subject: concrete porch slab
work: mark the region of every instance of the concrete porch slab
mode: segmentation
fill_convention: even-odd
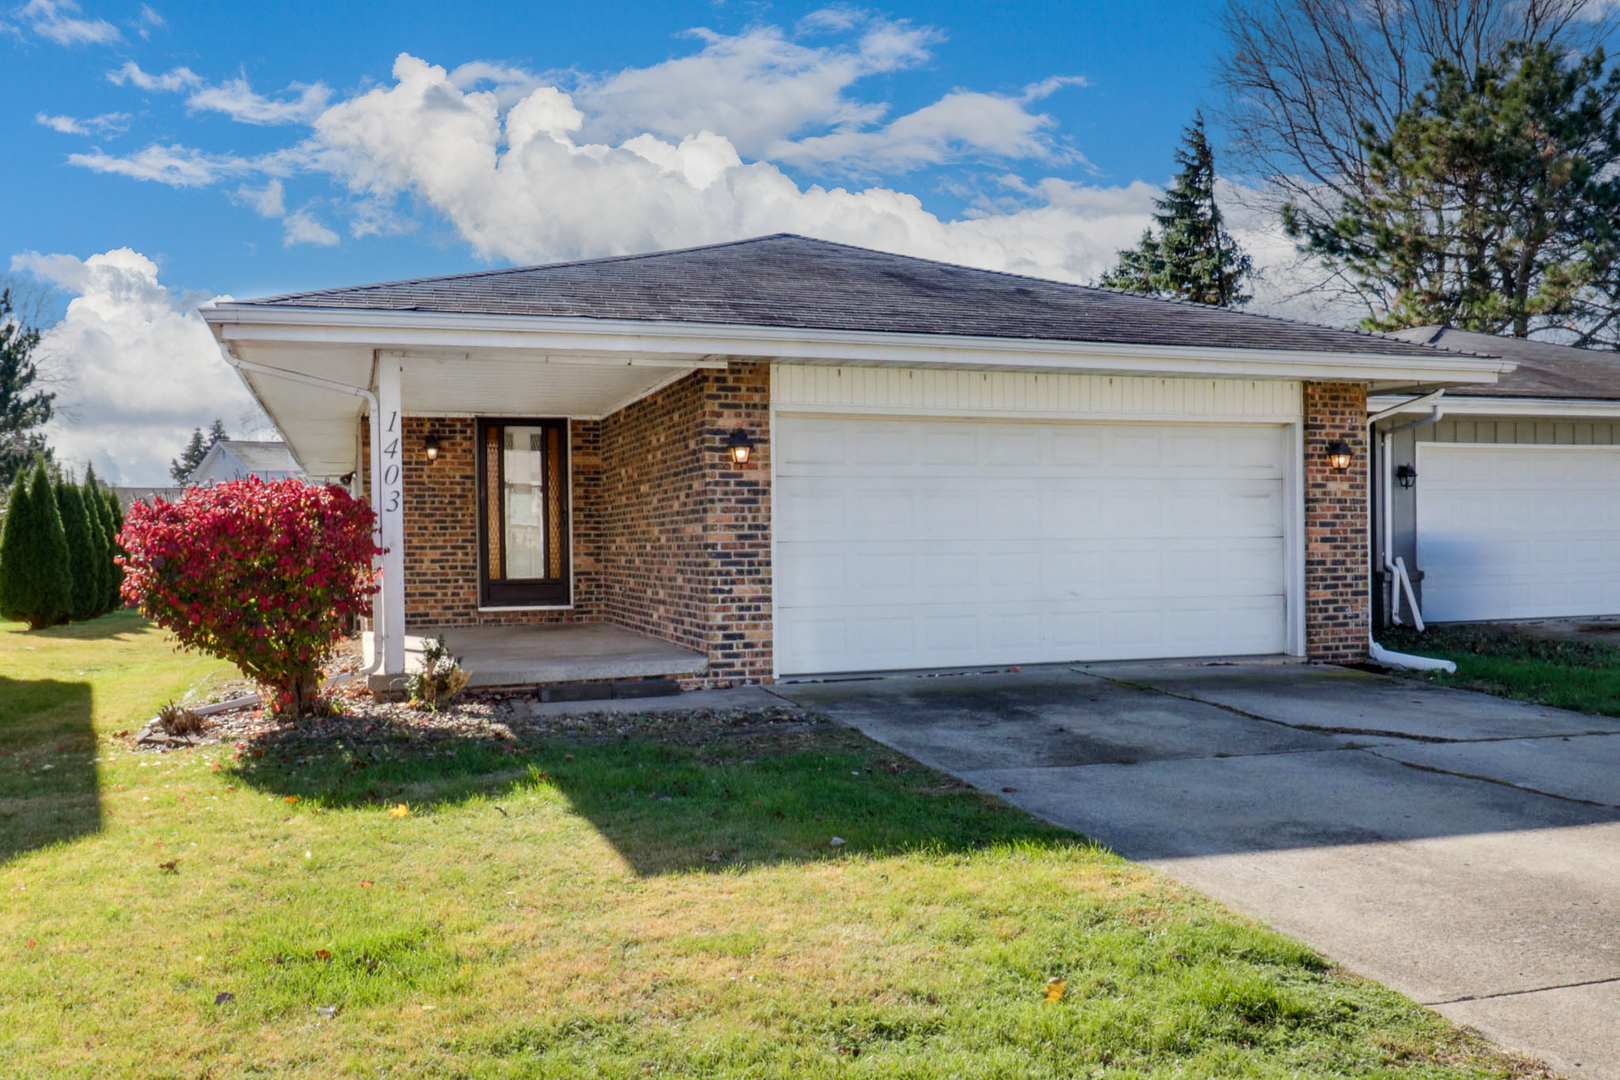
[[[469,674],[469,687],[479,688],[658,677],[684,677],[704,674],[708,665],[705,655],[607,623],[559,623],[535,625],[453,627],[406,636],[408,671],[421,670],[424,639],[443,635],[452,656],[458,657]],[[364,635],[365,659],[371,660],[372,635]]]

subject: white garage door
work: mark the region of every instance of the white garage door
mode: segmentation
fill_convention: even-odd
[[[1437,621],[1545,617],[1620,613],[1620,447],[1420,443],[1418,451],[1417,513],[1419,566],[1423,569],[1422,608],[1425,618]]]
[[[1280,425],[1055,423],[780,416],[775,427],[776,646],[781,674],[1137,658],[1285,652],[1287,635],[1285,472],[1290,438]]]

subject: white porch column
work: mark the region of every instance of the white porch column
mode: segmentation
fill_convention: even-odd
[[[377,479],[381,545],[385,550],[382,560],[382,617],[380,621],[384,676],[405,674],[405,643],[403,466],[404,454],[401,398],[402,362],[400,356],[383,353],[377,357],[377,389],[380,431],[372,434],[377,443],[380,474]]]

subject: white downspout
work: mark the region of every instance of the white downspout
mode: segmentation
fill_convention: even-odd
[[[221,351],[228,364],[240,371],[251,371],[291,381],[344,393],[363,398],[368,404],[371,437],[369,458],[371,502],[380,536],[382,513],[379,482],[381,454],[379,437],[380,407],[377,395],[370,390],[305,374],[239,359],[227,345]],[[373,656],[369,663],[355,675],[367,675],[374,673],[383,665],[385,653],[380,633],[374,633]],[[383,619],[375,617],[376,608],[387,605],[384,590],[379,588],[374,597],[374,628],[380,629],[384,624]],[[373,556],[373,571],[381,571],[381,556]]]
[[[1392,590],[1392,621],[1398,625],[1401,590],[1405,593],[1416,627],[1421,632],[1425,627],[1403,558],[1391,556],[1393,545],[1392,497],[1393,471],[1391,456],[1392,435],[1396,432],[1433,424],[1443,417],[1443,408],[1439,403],[1443,389],[1371,415],[1368,420],[1368,444],[1372,445],[1377,423],[1381,420],[1417,406],[1432,405],[1432,416],[1384,432],[1379,436],[1381,485],[1380,499],[1382,544],[1382,564],[1385,571],[1393,576],[1396,588]],[[1417,656],[1388,650],[1379,645],[1369,632],[1369,659],[1381,665],[1412,670],[1437,670],[1455,674],[1456,664],[1447,660]]]

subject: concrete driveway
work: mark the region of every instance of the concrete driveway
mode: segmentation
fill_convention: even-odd
[[[844,721],[887,745],[1099,841],[1306,941],[1325,954],[1574,1077],[1620,1079],[1620,722],[1338,668],[1287,664],[1113,664],[1031,669],[1015,674],[899,677],[776,687],[776,693]]]

